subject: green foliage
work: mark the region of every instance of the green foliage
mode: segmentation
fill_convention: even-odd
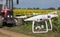
[[[54,32],[58,32],[59,34],[60,30],[60,17],[53,19],[53,30]]]
[[[51,7],[51,8],[46,9],[48,10],[55,10],[55,8]]]
[[[58,10],[60,10],[60,7],[58,7]]]
[[[55,18],[52,20],[53,24],[53,33],[52,31],[47,33],[48,34],[33,34],[32,31],[32,22],[23,22],[25,23],[20,26],[9,27],[5,27],[2,29],[5,29],[15,32],[21,33],[26,35],[30,35],[38,37],[49,37],[50,33],[51,35],[58,34],[56,36],[58,36],[59,31],[60,33],[60,16],[59,18]]]

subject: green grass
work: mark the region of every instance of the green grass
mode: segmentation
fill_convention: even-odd
[[[27,35],[29,35],[39,37],[51,37],[49,36],[57,37],[58,36],[59,37],[60,35],[59,36],[60,32],[60,17],[57,18],[59,19],[55,19],[51,22],[53,22],[53,31],[49,31],[48,33],[44,34],[33,34],[32,31],[32,26],[31,28],[32,24],[31,22],[23,22],[25,23],[20,26],[8,27],[3,27],[3,29],[9,30],[14,32],[21,33]]]

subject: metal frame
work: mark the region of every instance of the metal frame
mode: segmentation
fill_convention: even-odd
[[[52,22],[50,18],[49,20],[50,25],[50,29],[47,30],[52,30]]]
[[[45,22],[46,26],[46,30],[45,28],[46,31],[34,31],[34,27],[35,21],[32,22],[32,32],[35,33],[47,33],[48,31],[49,30],[52,30],[52,25],[51,19],[49,19],[50,26],[51,28],[50,29],[48,28],[48,24],[46,20]]]

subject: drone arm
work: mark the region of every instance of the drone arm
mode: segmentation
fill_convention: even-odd
[[[52,22],[50,18],[49,20],[49,24],[50,22],[51,29],[48,30],[52,30]]]
[[[34,34],[34,27],[35,21],[33,21],[32,24],[32,31]]]

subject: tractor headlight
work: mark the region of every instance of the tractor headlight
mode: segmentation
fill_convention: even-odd
[[[11,15],[6,16],[9,18],[9,17],[12,18],[14,16]]]
[[[6,16],[9,17],[9,16],[10,15]]]
[[[4,19],[3,17],[2,19]]]
[[[13,17],[11,14],[11,19]]]

